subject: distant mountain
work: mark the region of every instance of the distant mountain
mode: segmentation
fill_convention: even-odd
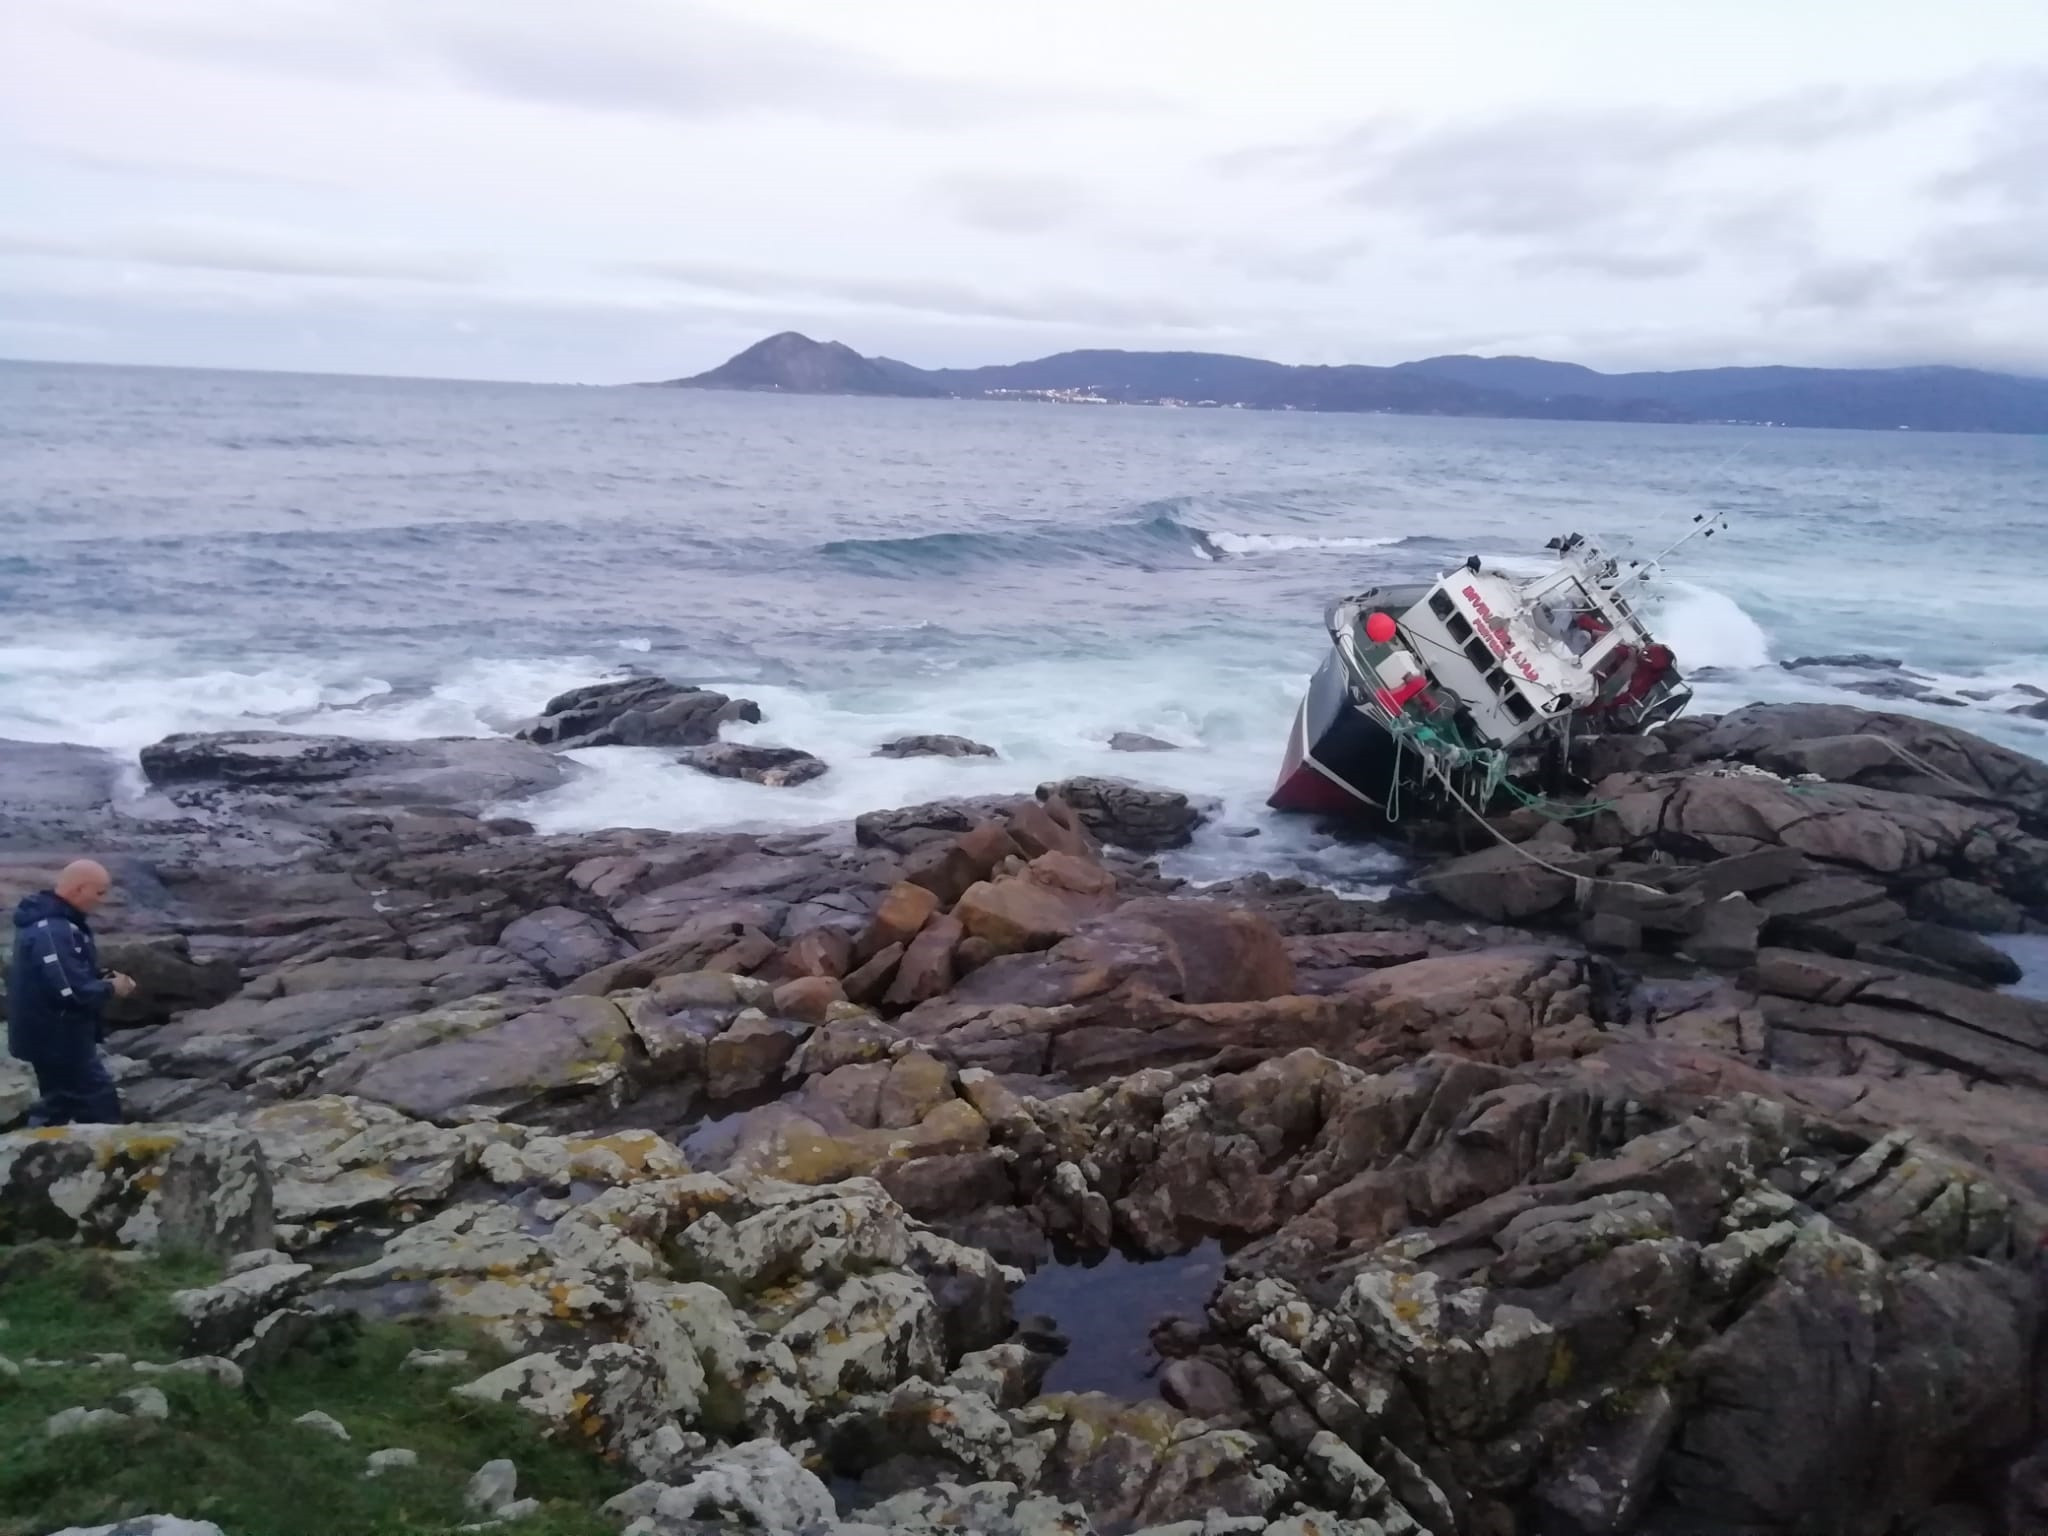
[[[1452,356],[1399,365],[1399,369],[1537,400],[1567,396],[1612,403],[1654,401],[1669,407],[1681,419],[1706,422],[1766,422],[1787,426],[2035,433],[2048,432],[2048,380],[1951,367],[1919,367],[1873,370],[1773,366],[1604,374],[1575,365],[1528,358]]]
[[[1777,366],[1606,374],[1579,365],[1525,357],[1440,356],[1392,366],[1297,366],[1225,354],[1081,349],[1021,363],[965,369],[924,370],[893,359],[863,357],[850,348],[784,332],[751,347],[711,372],[671,382],[671,386],[789,392],[1186,405],[1278,410],[1686,423],[1742,422],[1795,426],[2048,434],[2048,380],[1948,367],[1848,370]]]
[[[871,359],[838,342],[819,343],[796,332],[783,332],[756,343],[704,374],[664,382],[664,387],[784,392],[789,393],[910,396],[933,397],[948,392],[924,379],[919,370],[885,359]]]

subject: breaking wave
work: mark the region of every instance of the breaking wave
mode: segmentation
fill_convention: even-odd
[[[1229,555],[1250,555],[1304,551],[1351,551],[1398,546],[1410,543],[1410,539],[1399,536],[1319,536],[1273,533],[1243,533],[1224,531],[1206,531],[1198,535],[1215,549]]]
[[[839,539],[819,545],[819,554],[835,563],[871,575],[920,575],[992,565],[1027,566],[1092,562],[1151,568],[1203,559],[1204,534],[1163,514],[1142,520],[1094,524],[1052,524],[1002,530],[952,531],[892,537]]]
[[[939,570],[962,570],[988,564],[1019,565],[1059,564],[1083,561],[1146,568],[1258,556],[1310,552],[1352,552],[1430,543],[1426,538],[1397,536],[1325,535],[1207,529],[1163,513],[1144,518],[1088,524],[1054,523],[1025,528],[950,531],[891,537],[837,539],[818,546],[821,556],[868,574],[921,574]]]
[[[1750,670],[1772,665],[1770,640],[1764,629],[1735,599],[1717,590],[1692,582],[1667,577],[1652,622],[1658,638],[1671,647],[1681,667],[1691,672],[1707,666],[1729,670]]]

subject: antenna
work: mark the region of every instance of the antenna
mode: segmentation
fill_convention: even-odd
[[[1611,590],[1617,594],[1632,583],[1644,580],[1659,569],[1670,556],[1695,538],[1709,539],[1717,532],[1725,531],[1728,524],[1728,514],[1724,512],[1697,513],[1692,520],[1694,526],[1664,550],[1637,565],[1635,569]]]

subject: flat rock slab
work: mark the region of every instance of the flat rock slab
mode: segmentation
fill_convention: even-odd
[[[625,1011],[607,998],[570,996],[463,1037],[411,1051],[374,1066],[355,1086],[353,1092],[422,1119],[441,1120],[472,1104],[509,1112],[530,1109],[557,1098],[593,1093],[623,1079],[636,1047]]]

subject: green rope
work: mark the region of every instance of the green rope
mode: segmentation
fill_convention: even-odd
[[[1395,748],[1394,759],[1385,808],[1385,818],[1391,824],[1399,821],[1400,814],[1400,784],[1403,752],[1405,741],[1405,733],[1395,732],[1393,738]]]
[[[1569,807],[1520,787],[1509,776],[1507,755],[1496,748],[1471,744],[1462,739],[1454,724],[1445,729],[1396,713],[1389,718],[1396,747],[1394,777],[1389,789],[1388,820],[1398,820],[1398,791],[1403,749],[1412,742],[1426,762],[1444,777],[1447,787],[1458,793],[1448,780],[1453,771],[1473,776],[1463,797],[1482,807],[1490,805],[1503,792],[1519,806],[1559,822],[1581,819],[1612,808],[1612,802],[1597,801]]]

